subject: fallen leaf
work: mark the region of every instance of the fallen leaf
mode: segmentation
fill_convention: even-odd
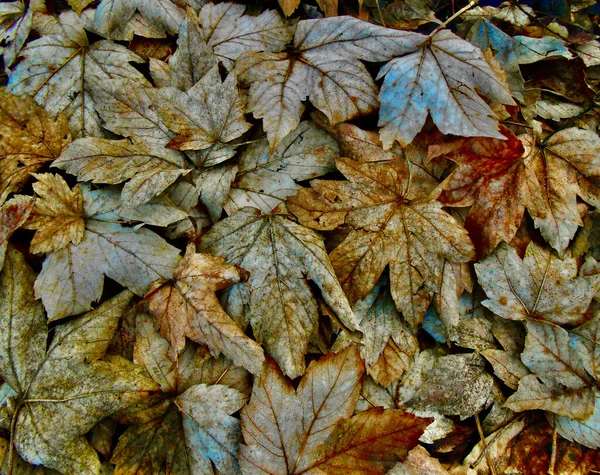
[[[34,183],[33,189],[37,196],[34,206],[23,228],[37,230],[30,244],[31,252],[39,254],[59,251],[71,243],[76,245],[81,242],[84,232],[83,199],[81,190],[78,186],[71,190],[60,175],[46,174],[32,174],[38,181]]]
[[[33,271],[28,267],[20,253],[10,248],[0,277],[1,284],[0,305],[7,310],[2,312],[2,328],[12,328],[0,342],[1,359],[0,376],[8,382],[15,393],[16,405],[11,426],[11,441],[21,457],[33,464],[41,464],[65,473],[100,474],[100,462],[97,454],[82,436],[100,420],[120,409],[146,397],[148,391],[155,391],[158,387],[131,363],[126,360],[115,357],[105,360],[97,360],[104,352],[116,327],[114,318],[93,318],[81,322],[76,320],[55,328],[57,332],[46,351],[48,331],[42,305],[33,299]],[[103,316],[122,295],[106,302],[93,312],[96,316]],[[130,299],[131,293],[124,298]]]
[[[311,184],[313,188],[300,190],[296,196],[288,199],[287,206],[303,224],[318,230],[331,230],[345,224],[352,228],[345,240],[331,252],[331,261],[342,286],[351,301],[366,297],[387,265],[390,269],[391,294],[398,308],[414,331],[419,326],[435,292],[439,292],[439,276],[445,258],[453,262],[466,262],[473,258],[474,250],[465,230],[428,195],[411,185],[409,165],[399,159],[388,163],[358,163],[346,158],[336,159],[336,166],[350,181],[315,180]]]
[[[82,240],[76,245],[72,243],[59,251],[48,254],[34,286],[37,299],[41,298],[51,321],[90,310],[92,302],[97,301],[102,294],[104,274],[141,296],[145,294],[150,283],[159,278],[170,279],[179,260],[179,250],[169,244],[156,234],[144,228],[138,229],[123,226],[121,217],[101,206],[105,201],[102,190],[92,191],[81,186],[83,197],[83,212],[85,219],[85,229]]]
[[[244,120],[244,105],[237,89],[235,75],[231,72],[223,82],[215,66],[197,83],[186,92],[173,88],[162,88],[158,90],[153,98],[153,102],[166,125],[177,134],[166,146],[178,150],[203,150],[210,147],[221,148],[227,143],[239,137],[250,128],[251,124]],[[221,157],[219,161],[224,161],[235,153],[235,149]],[[219,163],[218,160],[203,164],[207,166]]]
[[[378,77],[384,80],[379,98],[381,107],[378,125],[382,127],[380,134],[384,149],[389,149],[396,140],[403,146],[410,143],[423,126],[429,113],[441,133],[468,136],[481,136],[505,139],[498,131],[498,124],[494,113],[478,93],[482,94],[500,104],[515,104],[509,93],[485,60],[480,50],[447,30],[441,30],[432,37],[418,42],[409,54],[393,59],[380,70]]]
[[[307,280],[311,279],[320,289],[325,300],[344,324],[351,330],[357,329],[358,323],[338,282],[324,247],[322,238],[311,230],[295,223],[283,215],[271,214],[262,215],[257,209],[243,208],[215,225],[202,239],[200,250],[224,257],[228,263],[237,265],[251,273],[248,281],[241,285],[242,295],[234,298],[237,304],[250,305],[246,321],[250,322],[257,341],[264,344],[268,353],[276,359],[290,377],[296,377],[304,373],[304,356],[307,350],[309,336],[316,330],[318,317],[317,306]]]
[[[159,322],[161,334],[168,339],[171,349],[169,355],[174,362],[185,346],[186,336],[195,341],[209,346],[216,357],[221,352],[238,364],[255,374],[259,374],[264,358],[262,349],[246,335],[223,310],[220,305],[215,292],[245,280],[247,276],[243,270],[233,265],[226,264],[223,258],[188,251],[175,270],[172,279],[169,283],[158,281],[150,285],[146,298],[151,312]]]
[[[425,38],[418,34],[388,29],[364,22],[351,17],[335,17],[319,20],[303,20],[298,23],[294,39],[294,53],[248,53],[236,60],[235,69],[243,86],[249,87],[248,111],[253,113],[256,118],[261,118],[273,151],[283,138],[298,126],[304,106],[302,102],[308,98],[315,107],[326,114],[332,124],[346,121],[358,116],[374,112],[378,106],[377,91],[374,81],[360,60],[375,62],[385,61],[398,54],[408,52]]]
[[[50,118],[44,109],[36,104],[32,98],[15,96],[0,89],[0,164],[0,203],[3,203],[11,192],[19,191],[29,180],[30,174],[39,170],[45,162],[51,161],[58,157],[63,149],[70,141],[70,134],[65,116],[61,114],[54,121]]]
[[[480,255],[487,255],[502,241],[510,242],[515,235],[522,221],[525,208],[537,196],[539,185],[531,170],[524,163],[524,147],[518,138],[507,128],[500,126],[500,131],[504,136],[503,140],[482,137],[461,139],[429,147],[429,160],[442,156],[457,162],[457,167],[439,188],[443,190],[439,198],[444,205],[461,207],[471,206],[465,225]]]
[[[9,239],[12,233],[24,224],[32,210],[34,206],[34,201],[31,197],[17,196],[4,203],[0,208],[0,270],[2,269],[4,258],[8,245]]]
[[[86,34],[83,29],[68,27],[62,33],[44,36],[28,44],[20,54],[21,60],[9,75],[8,90],[17,96],[30,95],[55,119],[62,113],[68,118],[70,129],[74,137],[103,135],[100,120],[95,109],[94,91],[99,84],[112,78],[131,79],[143,84],[145,81],[141,73],[131,66],[129,62],[142,62],[141,58],[122,46],[107,40],[102,40],[90,45]]]
[[[578,228],[583,224],[577,206],[577,195],[593,206],[600,207],[600,186],[596,177],[600,175],[600,139],[596,133],[578,128],[569,128],[558,131],[538,143],[529,138],[525,144],[526,154],[530,156],[530,166],[536,176],[539,183],[544,185],[540,188],[543,204],[540,209],[530,209],[535,225],[554,249],[561,253],[565,250]]]
[[[271,154],[267,140],[262,140],[249,146],[241,155],[238,163],[237,174],[224,207],[229,216],[238,209],[249,206],[260,209],[264,213],[268,213],[290,196],[294,195],[301,187],[297,182],[308,180],[335,170],[334,158],[339,157],[339,148],[335,140],[311,122],[304,121],[296,129],[285,137]]]
[[[342,468],[353,473],[383,473],[396,462],[405,458],[409,450],[416,445],[418,438],[429,421],[398,410],[372,409],[350,418],[359,395],[364,368],[354,345],[336,354],[332,354],[310,364],[296,391],[283,376],[275,364],[269,361],[264,365],[260,378],[255,381],[250,402],[242,411],[242,428],[245,444],[240,447],[240,464],[243,473],[302,474],[316,469],[327,473],[338,473]]]

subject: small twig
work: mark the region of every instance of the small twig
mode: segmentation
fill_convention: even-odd
[[[491,457],[489,453],[488,448],[483,431],[480,420],[478,414],[475,414],[475,419],[477,427],[478,432],[482,443],[483,449],[485,453],[486,461],[491,471],[492,475],[498,475],[492,463]]]
[[[461,9],[454,14],[433,30],[428,36],[428,39],[432,37],[439,31],[447,26],[451,22],[459,16],[473,7],[479,3],[479,0],[472,0],[471,2]]]
[[[556,462],[557,450],[557,434],[556,430],[553,429],[552,443],[552,447],[550,463],[548,470],[548,474],[550,475],[554,475],[554,470]]]
[[[368,398],[361,390],[360,394],[365,400],[365,401],[373,407],[379,407],[376,405],[368,399]]]

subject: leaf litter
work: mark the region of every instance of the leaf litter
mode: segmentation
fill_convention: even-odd
[[[600,425],[600,260],[597,211],[600,201],[600,140],[598,136],[598,27],[591,1],[544,6],[546,16],[523,4],[477,7],[460,1],[455,10],[423,2],[273,0],[266,5],[194,0],[17,1],[0,3],[0,45],[5,77],[0,93],[0,468],[1,473],[170,474],[297,474],[306,473],[407,474],[592,473],[599,471]]]

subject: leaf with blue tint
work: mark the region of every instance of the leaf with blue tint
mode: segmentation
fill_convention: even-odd
[[[446,134],[469,136],[481,136],[505,139],[498,129],[498,119],[479,93],[500,104],[515,104],[504,85],[485,60],[480,50],[447,30],[443,30],[423,42],[411,53],[394,59],[385,65],[379,73],[378,78],[385,78],[378,98],[381,104],[378,126],[382,127],[380,134],[384,149],[390,149],[396,140],[403,146],[409,144],[423,127],[429,114],[440,131]]]
[[[596,389],[594,390],[595,402],[593,413],[590,417],[582,421],[575,420],[562,416],[555,416],[551,418],[551,422],[557,432],[563,437],[571,441],[579,443],[587,447],[596,449],[600,448],[600,395]]]

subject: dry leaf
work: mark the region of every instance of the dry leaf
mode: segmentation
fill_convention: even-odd
[[[311,279],[320,289],[325,300],[344,324],[351,330],[358,329],[358,323],[338,282],[324,247],[322,238],[311,230],[295,223],[282,215],[261,214],[257,209],[244,208],[215,225],[202,239],[201,250],[225,257],[228,263],[238,265],[251,273],[248,281],[239,287],[240,295],[234,296],[235,305],[249,305],[246,321],[251,323],[256,340],[264,344],[268,353],[275,358],[289,377],[296,377],[304,373],[304,356],[307,350],[309,336],[316,330],[318,317],[317,306],[307,280]]]
[[[236,364],[244,367],[255,374],[259,374],[264,358],[262,349],[241,330],[222,309],[214,292],[246,280],[247,273],[236,266],[226,264],[223,258],[195,253],[190,249],[179,263],[174,272],[172,281],[165,283],[158,281],[149,286],[147,298],[151,313],[159,320],[161,334],[168,339],[171,349],[169,355],[174,362],[185,346],[185,337],[209,346],[214,354],[223,353]]]
[[[348,236],[331,254],[331,260],[341,284],[351,301],[363,298],[371,291],[385,267],[390,266],[391,292],[397,307],[414,331],[421,322],[435,292],[439,292],[438,277],[445,258],[453,262],[466,262],[473,258],[474,249],[465,231],[439,204],[416,187],[411,186],[409,165],[399,160],[388,163],[362,164],[349,159],[336,159],[336,165],[349,181],[314,180],[311,189],[300,190],[297,195],[288,200],[288,206],[302,224],[321,230],[331,230],[343,224],[353,227]]]
[[[19,191],[25,183],[29,182],[29,175],[39,170],[45,162],[51,161],[58,157],[63,149],[70,141],[70,135],[65,117],[61,114],[54,120],[50,119],[45,110],[39,106],[29,97],[18,97],[0,89],[0,203],[4,203],[9,193]]]

